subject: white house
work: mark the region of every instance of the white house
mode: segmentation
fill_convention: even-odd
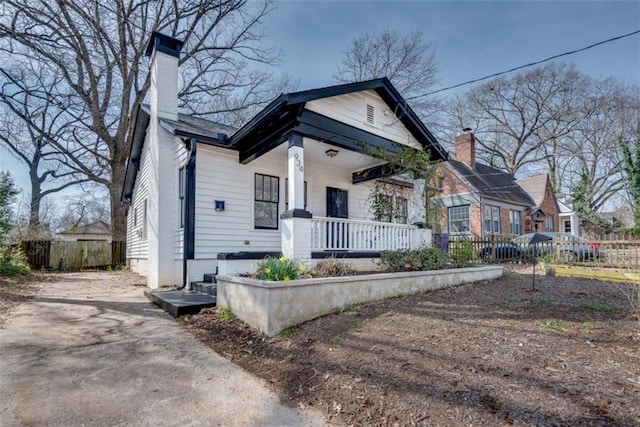
[[[558,194],[557,196],[559,209],[560,232],[569,233],[579,238],[581,233],[580,219],[577,213],[573,209],[573,203],[569,195]]]
[[[308,265],[330,255],[371,260],[382,250],[413,247],[429,241],[429,234],[412,223],[425,220],[420,199],[422,181],[399,176],[389,180],[390,168],[370,154],[375,151],[414,149],[429,151],[432,159],[447,160],[447,153],[386,78],[280,95],[238,131],[210,121],[182,115],[178,111],[178,63],[182,42],[154,32],[147,51],[150,58],[150,106],[139,108],[135,115],[122,200],[129,205],[127,223],[127,259],[131,269],[147,277],[150,289],[200,279],[204,273],[227,272],[229,259],[259,260],[270,254],[295,258]],[[377,179],[409,190],[410,196],[389,198],[388,214],[376,221],[371,208],[371,193]]]
[[[90,224],[70,228],[57,234],[57,239],[64,241],[105,241],[111,243],[112,241],[112,236],[111,225],[101,220]]]

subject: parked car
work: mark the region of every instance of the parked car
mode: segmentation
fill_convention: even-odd
[[[529,253],[538,255],[553,254],[566,261],[587,261],[600,260],[604,259],[604,253],[600,248],[599,244],[595,243],[591,243],[587,240],[567,233],[549,232],[542,232],[538,233],[531,233],[525,234],[514,239],[514,243],[523,249],[527,246]],[[532,245],[533,240],[537,241]]]
[[[529,260],[532,252],[524,245],[511,242],[495,242],[493,243],[483,245],[480,249],[479,254],[482,259],[489,260]]]

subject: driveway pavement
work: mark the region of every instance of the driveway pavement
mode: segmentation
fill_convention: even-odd
[[[320,413],[283,406],[266,385],[202,344],[179,327],[175,321],[150,304],[143,296],[143,287],[133,285],[140,277],[126,273],[75,273],[60,275],[59,280],[43,283],[39,298],[20,307],[0,330],[0,426],[37,425],[74,426],[181,425],[286,426],[325,425]]]

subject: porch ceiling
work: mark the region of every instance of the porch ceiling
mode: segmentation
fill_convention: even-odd
[[[305,137],[304,140],[304,154],[305,162],[311,162],[317,164],[348,170],[353,172],[385,163],[380,160],[364,154],[344,149],[319,141]],[[279,156],[287,157],[288,144],[282,143],[271,152]],[[326,156],[326,151],[330,149],[337,150],[338,154],[333,158]]]

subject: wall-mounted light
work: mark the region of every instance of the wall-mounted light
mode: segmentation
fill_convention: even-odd
[[[338,150],[333,149],[329,149],[325,151],[325,153],[328,157],[333,158],[338,154]]]

